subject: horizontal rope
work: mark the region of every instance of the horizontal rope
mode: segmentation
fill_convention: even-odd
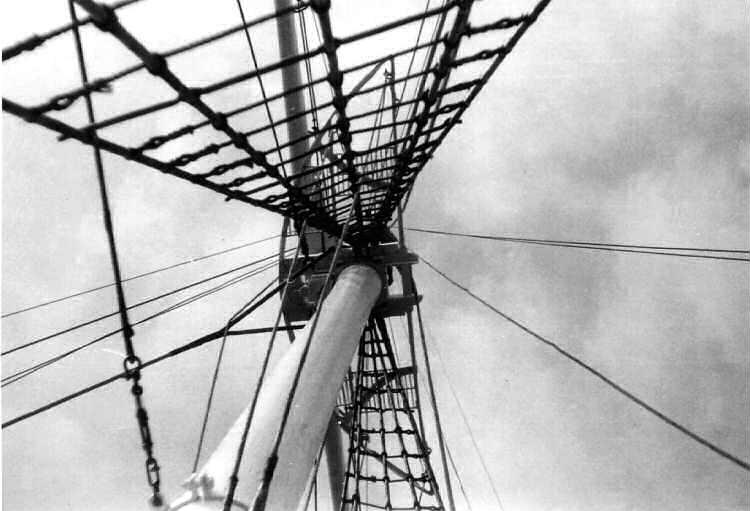
[[[679,257],[713,259],[750,262],[750,258],[687,253],[681,252],[702,252],[725,253],[750,254],[748,250],[683,247],[677,247],[646,245],[612,244],[593,242],[585,242],[527,238],[472,234],[417,228],[406,228],[410,231],[457,237],[462,237],[509,242],[583,249],[662,255]]]

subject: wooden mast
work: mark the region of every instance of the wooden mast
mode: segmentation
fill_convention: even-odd
[[[232,509],[248,509],[262,480],[265,467],[278,431],[288,395],[306,343],[310,342],[310,348],[292,404],[291,411],[279,450],[279,461],[269,488],[266,510],[296,509],[307,485],[321,444],[325,441],[333,506],[340,508],[343,467],[343,448],[338,427],[332,417],[338,391],[357,348],[362,331],[379,296],[383,285],[380,275],[370,265],[354,264],[343,269],[322,305],[316,329],[311,340],[310,322],[278,363],[259,392],[257,407],[249,432]],[[170,509],[189,511],[203,511],[223,509],[229,481],[249,410],[249,405],[239,417],[205,464],[186,484],[188,491],[172,503]],[[289,118],[304,110],[304,100],[301,90],[302,83],[299,64],[282,67],[283,90],[298,90],[284,96],[286,114]],[[307,122],[303,115],[287,124],[288,140],[302,140],[290,147],[291,179],[303,170],[304,158],[294,159],[307,151]],[[297,37],[294,15],[277,16],[278,37],[281,59],[298,54]],[[291,7],[293,0],[274,0],[277,12]],[[299,233],[307,238],[315,235]]]

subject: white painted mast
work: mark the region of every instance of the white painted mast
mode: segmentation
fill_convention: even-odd
[[[270,373],[261,389],[245,446],[232,510],[248,510],[260,484],[279,429],[286,402],[306,343],[310,341],[310,347],[294,398],[279,450],[279,459],[269,488],[265,510],[282,511],[297,509],[310,480],[315,460],[325,439],[333,506],[340,506],[344,467],[340,432],[332,417],[338,392],[358,345],[361,334],[384,284],[374,268],[362,264],[349,266],[340,272],[333,287],[323,302],[313,339],[309,339],[312,322],[304,329]],[[239,417],[205,464],[186,484],[188,490],[170,505],[170,509],[188,511],[222,510],[250,405]],[[294,15],[277,16],[279,45],[282,59],[298,53],[297,38]],[[295,64],[281,69],[284,90],[299,88],[302,84],[299,66]],[[304,99],[301,90],[284,96],[287,118],[304,110]],[[301,116],[287,124],[289,140],[300,139],[307,133],[306,119]],[[292,159],[308,150],[305,139],[289,148]],[[302,172],[304,159],[300,158],[291,164],[291,176]],[[274,0],[277,11],[290,7],[294,0]]]
[[[383,285],[379,274],[370,266],[358,264],[347,267],[338,276],[335,284],[324,301],[307,357],[292,404],[291,410],[279,451],[279,460],[269,489],[266,511],[284,511],[296,509],[305,489],[316,457],[327,432],[339,389],[358,345],[359,339]],[[259,486],[278,431],[288,395],[312,326],[310,321],[269,375],[260,392],[245,448],[233,510],[248,509]],[[249,409],[249,406],[240,416],[209,459],[188,484],[188,491],[171,504],[170,509],[189,511],[221,510]]]

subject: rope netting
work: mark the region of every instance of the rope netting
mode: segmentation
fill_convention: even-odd
[[[275,12],[269,4],[267,13],[259,16],[257,6],[228,22],[228,16],[215,31],[185,36],[181,28],[200,14],[179,16],[195,6],[171,3],[169,18],[163,19],[165,0],[129,1],[108,5],[88,0],[76,0],[84,49],[99,71],[85,84],[52,91],[38,83],[41,96],[25,87],[18,95],[12,86],[16,63],[32,62],[50,67],[44,55],[71,33],[71,25],[34,35],[4,49],[2,54],[13,99],[3,97],[3,111],[56,132],[61,140],[73,139],[214,191],[231,199],[257,206],[334,235],[339,235],[354,195],[360,198],[347,238],[356,244],[380,240],[397,205],[409,194],[416,177],[498,67],[549,2],[532,2],[500,17],[470,0],[417,3],[299,1]],[[297,28],[296,53],[280,59],[275,26],[280,20],[292,21]],[[89,94],[97,101],[98,121],[83,122],[73,107]],[[282,72],[296,67],[301,79],[298,86],[284,89]],[[159,29],[146,37],[143,23]],[[206,12],[206,24],[218,17]],[[248,42],[253,57],[247,58]]]
[[[348,375],[339,397],[337,415],[338,424],[349,436],[348,455],[342,501],[344,509],[361,510],[390,509],[445,510],[420,427],[421,418],[415,386],[416,376],[413,366],[398,366],[382,319],[377,326],[377,320],[371,320],[361,337],[359,350],[355,362],[356,369]]]

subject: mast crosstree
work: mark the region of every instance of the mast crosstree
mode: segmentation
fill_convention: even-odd
[[[109,5],[91,0],[72,0],[89,15],[71,27],[89,26],[114,38],[138,59],[138,63],[28,106],[3,97],[3,111],[73,140],[115,155],[284,217],[279,269],[283,317],[289,331],[291,323],[308,322],[276,366],[265,373],[278,325],[277,320],[253,399],[203,466],[186,483],[187,491],[169,506],[174,510],[292,509],[307,502],[325,451],[334,508],[354,511],[374,509],[454,510],[440,428],[437,423],[447,502],[431,462],[420,402],[411,318],[409,317],[411,363],[400,366],[384,320],[408,315],[419,301],[410,270],[419,258],[405,249],[402,224],[397,237],[388,226],[398,210],[398,222],[418,175],[496,70],[550,1],[533,2],[529,11],[493,19],[472,19],[473,0],[427,1],[424,10],[408,13],[394,12],[386,19],[343,37],[334,27],[336,5],[329,0],[275,0],[276,12],[248,20],[239,1],[240,24],[162,52],[149,49],[117,13],[138,0]],[[90,103],[98,93],[109,92],[125,77],[146,71],[174,96],[77,127],[64,115],[82,97]],[[244,32],[254,68],[199,85],[175,71],[175,59]],[[279,59],[260,65],[253,47],[252,34],[268,22],[278,27]],[[70,26],[30,38],[3,50],[3,61],[14,59],[71,30]],[[142,121],[166,118],[180,106],[190,108],[199,120],[180,125]],[[241,103],[237,87],[258,81],[263,100]],[[297,236],[302,257],[285,258],[287,238]],[[114,128],[138,124],[143,127],[125,137]],[[217,96],[235,98],[235,104],[218,107]]]

